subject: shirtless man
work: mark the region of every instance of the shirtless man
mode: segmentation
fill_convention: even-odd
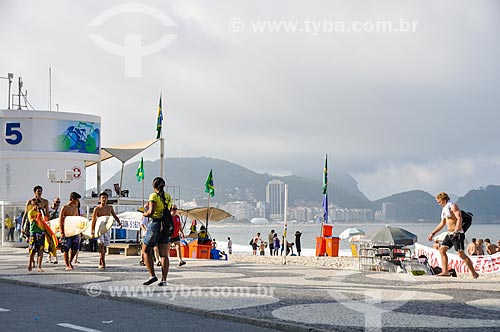
[[[467,247],[467,252],[469,256],[472,256],[477,255],[477,245],[476,238],[472,238],[471,242]]]
[[[97,218],[104,216],[112,216],[121,229],[122,225],[116,214],[113,207],[107,204],[108,199],[108,195],[106,192],[102,192],[99,196],[100,203],[101,204],[94,208],[92,219],[92,234],[95,235],[95,229]],[[105,261],[106,247],[110,245],[111,232],[110,230],[99,237],[97,241],[99,246],[100,259],[98,268],[103,270],[106,266]]]
[[[486,243],[486,250],[489,255],[492,255],[498,252],[499,252],[499,247],[491,242],[489,238],[487,238],[483,241]]]
[[[69,203],[62,207],[59,218],[60,220],[61,244],[61,248],[64,253],[64,259],[66,266],[66,271],[73,270],[73,266],[71,262],[75,256],[79,249],[80,239],[80,235],[76,235],[71,237],[66,237],[64,231],[64,222],[66,217],[71,216],[79,216],[78,202],[81,197],[78,193],[72,192],[70,195],[70,199]]]
[[[30,233],[29,228],[28,214],[31,209],[31,205],[32,199],[40,200],[39,207],[44,217],[49,215],[49,204],[47,200],[42,197],[43,188],[39,184],[33,188],[34,193],[34,197],[26,201],[25,210],[22,221],[21,233],[28,239]]]
[[[442,262],[442,272],[437,275],[440,276],[449,276],[447,251],[453,246],[458,253],[458,255],[465,263],[469,269],[473,278],[476,279],[480,275],[476,272],[470,259],[464,252],[464,244],[465,234],[462,228],[462,220],[460,208],[456,203],[452,203],[447,193],[442,192],[435,196],[437,203],[442,207],[441,220],[437,227],[428,235],[428,240],[432,241],[433,237],[446,225],[448,230],[448,233],[443,241],[439,250]]]

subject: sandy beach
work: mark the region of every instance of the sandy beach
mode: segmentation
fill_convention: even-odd
[[[358,270],[358,259],[354,257],[326,257],[304,256],[286,256],[286,264],[291,266],[314,267],[324,267],[349,270]],[[265,256],[242,254],[237,254],[229,256],[229,261],[234,262],[278,265],[283,263],[284,256]]]
[[[287,256],[286,261],[286,265],[291,266],[318,268],[324,267],[345,270],[359,270],[358,258],[345,256],[335,257],[296,256]],[[234,254],[229,257],[229,262],[240,263],[263,264],[274,265],[282,265],[283,261],[283,256],[265,256],[242,254]],[[457,278],[453,278],[430,276],[417,276],[420,280],[428,282],[440,280],[442,282],[447,283],[459,279],[471,279],[470,273],[459,273]],[[479,280],[487,280],[495,282],[500,281],[500,274],[493,274],[480,274]],[[380,277],[389,279],[396,274],[392,272],[373,272],[380,274]],[[405,274],[400,271],[397,274]]]

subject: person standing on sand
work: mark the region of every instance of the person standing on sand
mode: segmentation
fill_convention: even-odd
[[[465,234],[462,228],[462,222],[461,211],[459,207],[456,203],[452,203],[447,193],[442,192],[435,196],[437,203],[442,207],[441,220],[437,227],[428,235],[428,240],[432,241],[433,237],[446,225],[448,230],[448,233],[442,243],[439,250],[442,262],[442,272],[437,275],[440,276],[450,276],[448,268],[448,260],[447,251],[453,246],[458,253],[458,255],[465,263],[469,269],[471,274],[474,279],[477,279],[479,275],[475,270],[469,257],[464,252],[465,248],[464,246]]]
[[[101,192],[99,196],[100,204],[94,208],[93,214],[92,216],[91,233],[94,237],[95,233],[96,223],[98,218],[104,216],[112,216],[121,229],[122,225],[114,210],[113,206],[107,204],[108,198],[108,194],[105,192]],[[100,258],[98,268],[103,270],[106,266],[105,259],[106,251],[106,247],[110,245],[111,234],[111,230],[108,230],[107,232],[99,236],[97,242],[99,246],[99,250]]]
[[[228,240],[227,242],[227,246],[228,254],[231,255],[232,253],[232,241],[230,237],[228,237],[227,240]]]
[[[298,229],[295,233],[295,244],[298,256],[301,256],[301,236],[302,234]]]
[[[257,250],[260,242],[262,241],[260,237],[261,234],[258,232],[252,239],[252,244],[253,255],[257,255]]]
[[[273,254],[274,249],[274,245],[273,240],[275,231],[274,230],[270,230],[272,231],[268,234],[268,240],[270,252],[271,257]]]

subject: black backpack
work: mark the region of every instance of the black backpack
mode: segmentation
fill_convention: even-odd
[[[470,227],[472,223],[472,219],[473,215],[471,212],[466,212],[468,211],[461,210],[462,224],[462,228],[465,233]]]
[[[164,208],[163,213],[161,218],[160,233],[162,233],[169,237],[173,234],[174,228],[173,218],[172,217],[170,212],[168,208],[168,205],[166,201],[165,194],[163,195],[159,195],[160,198],[164,206]]]

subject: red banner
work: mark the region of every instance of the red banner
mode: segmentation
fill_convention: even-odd
[[[500,273],[500,252],[493,255],[473,256],[469,256],[472,262],[474,268],[477,272],[482,274],[487,273]],[[417,257],[421,255],[427,256],[430,265],[434,267],[438,266],[442,267],[441,258],[439,251],[435,249],[416,243],[415,246],[415,252]],[[468,273],[470,272],[464,261],[457,255],[448,252],[448,269],[455,269],[459,273]]]

